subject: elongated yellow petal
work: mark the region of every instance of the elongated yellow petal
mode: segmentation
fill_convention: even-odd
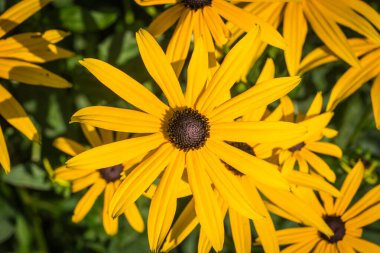
[[[188,106],[193,106],[196,102],[199,96],[205,87],[208,75],[208,61],[207,50],[205,46],[202,36],[195,41],[195,47],[188,67],[187,80],[187,84],[185,96],[186,102]]]
[[[350,5],[349,6],[359,13],[364,17],[370,21],[377,29],[380,29],[380,14],[372,7],[368,4],[363,1],[360,1],[350,0],[345,2]]]
[[[29,63],[23,61],[7,59],[0,59],[0,77],[6,79],[14,80],[20,82],[32,85],[38,85],[56,88],[67,88],[71,87],[71,84],[61,77],[37,65]]]
[[[150,205],[148,219],[148,235],[150,250],[153,252],[157,252],[160,248],[172,224],[176,210],[177,200],[176,189],[178,189],[179,183],[183,173],[185,165],[185,152],[177,152],[177,156],[170,163],[164,173],[159,183]]]
[[[146,30],[140,29],[136,35],[136,39],[140,54],[143,60],[144,64],[152,78],[153,78],[160,87],[168,100],[170,107],[174,108],[184,106],[185,102],[184,98],[179,82],[173,69],[170,64],[169,60],[175,60],[174,58],[166,56],[159,45],[156,41],[153,36],[149,34]]]
[[[266,61],[264,66],[260,74],[256,83],[256,85],[267,84],[264,82],[275,78],[275,66],[274,62],[272,58],[268,58]]]
[[[312,103],[309,108],[306,114],[306,118],[320,114],[322,110],[323,102],[322,92],[320,90],[315,96]]]
[[[350,246],[345,243],[344,240],[342,241],[338,241],[337,244],[338,252],[353,253],[355,253],[354,249]]]
[[[73,53],[69,51],[59,47],[52,44],[48,40],[43,37],[43,34],[39,33],[22,33],[0,40],[0,58],[13,58],[26,61],[31,62],[41,63],[69,57],[73,56]]]
[[[232,208],[242,215],[251,219],[261,219],[264,217],[264,213],[259,213],[255,207],[253,202],[251,202],[249,197],[249,192],[246,192],[241,183],[235,175],[227,170],[227,168],[221,162],[213,153],[209,152],[203,152],[203,149],[202,152],[196,153],[193,155],[202,162],[204,162],[203,166],[218,191],[228,204]]]
[[[118,188],[110,204],[110,213],[112,217],[116,217],[122,214],[128,206],[135,202],[153,182],[153,181],[157,179],[160,174],[171,161],[177,156],[178,150],[174,149],[169,143],[165,143],[160,147],[156,150],[147,158],[135,168],[133,170],[122,182]]]
[[[187,8],[182,11],[182,13],[175,30],[170,40],[169,44],[167,48],[166,54],[177,77],[179,77],[185,62],[187,55],[189,51],[191,38],[193,29],[194,17],[194,12]],[[152,76],[160,86],[163,85],[153,76]],[[176,91],[179,89],[176,87],[173,88],[168,88]],[[160,76],[163,76],[163,71],[158,72],[161,73]],[[148,70],[149,72],[149,66],[145,64]],[[166,91],[161,87],[164,92]],[[156,71],[159,71],[158,67]],[[150,72],[151,76],[153,74]],[[170,71],[164,70],[168,72]],[[141,49],[140,52],[141,55]]]
[[[282,250],[281,253],[285,253],[302,252],[311,252],[320,253],[324,253],[327,251],[319,251],[318,245],[320,244],[316,244],[322,240],[319,238],[314,238],[306,241],[305,241],[291,245]],[[325,246],[326,244],[322,245]]]
[[[10,171],[10,162],[9,155],[6,144],[1,126],[0,127],[0,164],[3,168],[6,173],[9,173]]]
[[[56,139],[55,139],[52,145],[61,151],[71,156],[74,156],[87,150],[86,149],[86,148],[82,146],[82,145],[75,141],[67,138],[60,137]]]
[[[361,213],[366,209],[376,203],[380,202],[380,184],[369,191],[359,200],[350,208],[342,215],[342,220],[345,221],[352,219],[352,218]]]
[[[198,253],[209,253],[212,247],[211,243],[207,236],[202,228],[201,228],[199,233],[198,248]]]
[[[145,226],[143,218],[141,215],[137,206],[134,202],[133,204],[129,205],[125,211],[124,210],[124,214],[128,222],[135,231],[139,233],[143,233]]]
[[[66,32],[61,30],[48,30],[42,33],[42,38],[50,42],[51,43],[57,43],[59,42],[69,35],[70,35],[70,32]]]
[[[340,216],[344,213],[351,201],[359,187],[362,181],[364,171],[364,167],[361,161],[359,161],[351,171],[346,178],[342,186],[341,191],[341,197],[337,198],[333,210],[335,214]]]
[[[308,20],[314,31],[323,42],[337,55],[352,66],[359,66],[358,61],[349,45],[346,37],[342,31],[336,23],[325,13],[325,9],[316,1],[304,1],[303,4],[304,8],[304,12]]]
[[[96,128],[90,125],[86,124],[82,124],[80,125],[83,133],[88,141],[91,145],[93,147],[101,146],[102,145],[106,143],[103,143],[99,134]]]
[[[50,2],[50,0],[23,0],[13,6],[5,11],[0,17],[0,37],[4,36],[7,33],[23,22]]]
[[[297,75],[299,69],[299,65],[301,60],[303,46],[306,38],[307,30],[307,23],[303,13],[302,2],[289,2],[286,6],[284,16],[283,26],[283,30],[284,38],[288,46],[284,52],[285,56],[286,63],[288,71],[291,76]]]
[[[317,172],[331,182],[335,182],[336,178],[336,176],[333,170],[332,171],[326,162],[325,162],[319,157],[305,148],[304,148],[300,150],[300,154],[311,166]]]
[[[152,93],[146,88],[126,74],[114,67],[107,63],[100,60],[87,58],[79,62],[87,69],[101,82],[124,100],[140,109],[157,117],[161,119],[164,114],[168,107],[164,104]],[[149,103],[145,102],[149,100]]]
[[[169,4],[173,4],[177,2],[174,0],[136,0],[136,3],[142,6],[147,6],[158,5]]]
[[[375,222],[380,219],[380,204],[375,204],[377,205],[372,206],[365,210],[361,213],[355,217],[345,223],[347,227],[360,228],[366,226]]]
[[[167,252],[173,249],[183,241],[195,228],[199,224],[197,216],[195,212],[195,203],[193,198],[192,198],[181,213],[169,232],[164,244],[161,250],[164,252]]]
[[[270,186],[275,187],[282,189],[289,190],[290,188],[289,184],[278,170],[276,166],[272,164],[260,159],[230,145],[220,141],[208,140],[206,147],[213,153],[222,160],[237,170],[246,175],[252,177],[256,181]]]
[[[307,204],[320,216],[325,216],[326,214],[326,212],[321,204],[319,199],[317,197],[312,189],[300,186],[296,186],[294,187],[293,187],[292,191],[298,198],[302,200]]]
[[[178,4],[169,8],[157,16],[150,24],[147,30],[154,36],[157,37],[164,33],[166,31],[178,21],[178,20],[185,8],[185,6]]]
[[[299,186],[309,187],[316,190],[323,191],[324,191],[334,196],[340,196],[340,192],[335,187],[331,185],[320,177],[316,176],[317,175],[312,175],[305,173],[292,170],[284,175],[284,176],[289,182]]]
[[[308,240],[312,239],[319,236],[318,232],[315,228],[311,227],[302,227],[298,228],[289,228],[278,230],[276,232],[277,237],[280,244],[283,245],[299,243]]]
[[[372,86],[371,91],[371,95],[372,105],[375,121],[377,129],[380,129],[380,75],[378,75],[375,80]]]
[[[153,134],[146,136],[133,138],[112,143],[100,146],[84,152],[78,155],[71,159],[66,163],[67,167],[71,168],[80,169],[98,169],[116,165],[127,161],[156,148],[160,145],[165,142],[164,137],[160,134]]]
[[[113,107],[97,106],[90,106],[82,109],[76,112],[71,118],[71,122],[78,122],[101,128],[110,130],[115,131],[125,132],[140,133],[150,133],[159,132],[162,124],[159,119],[147,113],[141,112],[134,110],[117,108]]]
[[[359,252],[380,252],[380,246],[368,241],[348,235],[346,235],[344,239],[344,243],[348,245],[354,249]]]
[[[86,176],[73,180],[71,187],[73,189],[71,189],[73,193],[80,191],[94,184],[99,180],[101,180],[106,181],[102,179],[100,179],[100,173],[96,172],[92,172]],[[61,176],[59,173],[57,176]],[[69,169],[72,170],[74,169]]]
[[[206,6],[202,9],[202,14],[204,14],[200,16],[203,17],[204,21],[207,25],[207,26],[211,33],[215,41],[218,45],[223,45],[227,43],[229,36],[229,31],[220,16],[215,11],[212,7]]]
[[[342,157],[342,151],[339,146],[336,145],[331,143],[321,142],[312,142],[310,143],[306,143],[305,148],[306,148],[314,152],[321,153],[319,154],[324,154],[340,158]]]
[[[22,107],[16,99],[0,84],[0,115],[4,117],[6,121],[22,133],[29,139],[40,143],[40,139],[37,130],[28,116]]]
[[[273,204],[267,201],[264,201],[266,207],[271,213],[276,214],[276,215],[284,218],[290,221],[292,221],[296,223],[302,223],[302,221],[295,217],[291,214],[288,213],[288,212],[281,208],[276,205]]]
[[[117,234],[118,230],[118,218],[114,219],[111,218],[108,212],[109,208],[109,204],[112,198],[115,191],[115,187],[113,183],[108,183],[105,188],[104,197],[104,203],[102,212],[103,226],[107,235],[113,236],[113,235]]]
[[[266,81],[257,86],[254,86],[245,92],[238,95],[219,106],[207,115],[213,121],[232,120],[244,114],[253,109],[256,109],[269,104],[275,101],[288,93],[293,89],[300,83],[301,79],[298,77],[285,77],[281,78],[278,78]]]
[[[80,200],[76,206],[74,210],[74,213],[72,217],[72,221],[75,223],[79,222],[85,217],[92,207],[96,200],[100,195],[102,193],[106,186],[106,181],[104,180],[98,180],[86,193]]]
[[[89,170],[75,170],[64,167],[66,166],[61,166],[54,171],[54,178],[60,179],[63,180],[67,180],[71,181],[77,179],[82,178],[89,175],[89,174],[94,173],[93,171]]]
[[[293,101],[288,96],[284,96],[280,98],[281,108],[282,113],[283,115],[282,120],[285,121],[290,122],[294,122],[294,117],[295,117],[294,112],[294,108]],[[268,120],[267,118],[266,120]]]
[[[307,134],[307,128],[298,124],[287,122],[270,122],[266,121],[252,122],[246,122],[239,121],[235,122],[217,123],[211,126],[210,132],[211,138],[221,140],[240,142],[270,143],[276,143],[293,139]]]
[[[114,140],[114,133],[115,132],[104,129],[98,129],[99,133],[103,143],[105,144],[112,143]]]
[[[377,50],[372,52],[361,59],[360,62],[361,67],[352,67],[342,75],[332,90],[327,107],[327,110],[331,110],[335,108],[337,104],[349,96],[362,86],[365,83],[376,76],[380,73],[380,65],[372,63],[375,62],[379,59],[380,55],[380,49]]]
[[[221,65],[215,73],[209,83],[205,91],[200,98],[196,106],[200,111],[207,114],[209,112],[216,106],[220,96],[225,94],[225,92],[229,92],[230,89],[236,81],[240,78],[241,74],[241,69],[244,64],[248,64],[247,59],[250,54],[250,50],[255,47],[255,45],[257,42],[257,37],[259,33],[259,28],[257,27],[251,31],[247,33],[247,35],[236,44],[227,55]]]
[[[252,245],[251,232],[250,223],[249,219],[241,215],[232,208],[230,208],[229,211],[229,215],[231,227],[232,236],[236,252],[239,253],[247,252],[251,252],[251,243]]]

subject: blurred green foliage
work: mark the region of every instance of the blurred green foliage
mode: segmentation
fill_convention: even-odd
[[[70,194],[69,189],[53,183],[46,169],[49,164],[54,168],[63,164],[67,157],[52,147],[52,142],[56,137],[65,136],[85,144],[86,142],[77,124],[68,125],[71,115],[80,108],[91,105],[109,105],[123,107],[130,107],[97,81],[82,67],[78,64],[78,60],[87,57],[100,58],[123,70],[159,95],[159,91],[150,78],[139,56],[134,34],[140,27],[146,27],[156,15],[162,11],[163,6],[142,8],[130,0],[53,0],[55,1],[14,30],[11,34],[52,29],[62,29],[72,34],[59,44],[75,52],[76,56],[68,59],[42,65],[73,83],[73,88],[68,90],[59,90],[13,83],[5,80],[1,81],[24,107],[37,126],[42,137],[42,145],[30,142],[0,118],[5,134],[13,168],[9,175],[0,172],[0,252],[55,252],[149,252],[146,232],[141,235],[135,233],[123,219],[117,236],[110,238],[104,233],[100,218],[102,201],[98,201],[85,220],[78,224],[71,223],[71,215],[75,205],[82,194]],[[348,99],[337,108],[331,126],[341,132],[334,141],[343,148],[346,159],[362,157],[365,153],[370,154],[371,159],[380,159],[380,135],[374,126],[368,84]],[[306,111],[317,90],[323,91],[326,104],[331,87],[347,67],[344,63],[339,62],[323,66],[305,75],[301,86],[291,93],[291,97],[296,100],[299,111]],[[250,83],[246,84],[240,83],[233,88],[233,95],[241,92],[251,85],[257,77],[267,56],[274,58],[277,65],[277,74],[281,76],[286,75],[283,55],[280,50],[270,47],[253,68],[249,77]],[[177,250],[177,252],[196,252],[198,231],[194,232]],[[365,231],[365,237],[380,244],[380,223],[376,222]],[[328,160],[334,167],[339,179],[336,185],[340,185],[346,173],[341,169],[338,160]],[[304,52],[309,51],[321,43],[311,33]],[[234,248],[229,229],[223,252],[233,252]],[[145,218],[148,211],[148,200],[141,199],[138,203]],[[0,13],[17,1],[9,0],[0,0]],[[273,216],[278,227],[287,227],[293,224]],[[371,185],[363,183],[357,198],[369,189]],[[169,36],[165,36],[160,42],[165,49]],[[370,3],[379,10],[380,4],[375,0],[371,0]],[[260,247],[254,247],[254,252],[262,252]]]

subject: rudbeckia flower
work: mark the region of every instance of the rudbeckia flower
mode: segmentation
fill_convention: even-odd
[[[24,33],[3,38],[6,34],[50,2],[47,0],[23,0],[10,8],[0,15],[0,78],[16,81],[33,85],[40,85],[58,88],[67,88],[71,86],[66,80],[39,66],[33,63],[40,63],[70,57],[73,53],[53,45],[63,39],[67,34],[61,31],[55,30],[50,30],[43,33]],[[39,142],[38,132],[22,107],[12,95],[0,83],[0,114],[14,127],[31,140]],[[0,163],[6,172],[10,172],[10,160],[2,130],[0,129]]]
[[[209,156],[222,160],[244,174],[249,175],[257,182],[288,190],[289,186],[278,171],[277,167],[242,151],[230,145],[224,141],[241,142],[255,141],[261,143],[284,141],[304,135],[308,130],[304,127],[286,122],[239,122],[233,121],[252,107],[261,107],[276,100],[289,92],[301,81],[298,77],[280,78],[271,80],[261,87],[254,87],[231,99],[226,99],[226,95],[239,77],[241,67],[258,37],[258,27],[248,33],[230,52],[213,76],[209,79],[207,52],[202,42],[197,43],[188,67],[186,92],[183,94],[181,87],[169,60],[155,40],[146,30],[140,30],[137,35],[137,41],[140,53],[147,70],[163,92],[167,100],[168,104],[162,102],[146,88],[121,71],[102,61],[94,59],[85,59],[81,62],[96,78],[122,98],[140,110],[124,109],[99,106],[84,108],[73,115],[72,120],[111,130],[144,134],[143,136],[100,146],[80,154],[66,162],[69,168],[85,168],[92,169],[111,166],[143,154],[146,156],[123,181],[117,190],[110,204],[110,211],[113,217],[118,216],[132,203],[159,177],[160,181],[151,202],[148,220],[148,234],[151,251],[157,250],[161,245],[174,217],[177,199],[176,190],[182,176],[186,177],[195,201],[195,209],[201,225],[215,250],[222,250],[224,235],[223,218],[211,184],[220,192],[224,199],[240,213],[251,218],[262,218],[250,200],[239,181],[224,170],[220,171],[213,167],[204,166]]]
[[[317,231],[317,229],[310,227],[289,228],[276,231],[280,245],[290,245],[281,252],[295,252],[293,251],[322,253],[327,252],[339,253],[356,252],[380,252],[380,246],[366,240],[362,239],[363,227],[364,227],[380,219],[380,205],[379,201],[380,191],[380,184],[369,191],[359,200],[349,208],[348,208],[362,181],[364,171],[364,167],[362,163],[358,162],[346,178],[341,189],[341,196],[334,200],[332,196],[327,194],[320,194],[321,202],[318,199],[315,194],[308,195],[309,197],[302,199],[316,210],[334,232],[334,236],[327,236]],[[287,215],[287,218],[291,218],[294,222],[300,222],[295,218]]]
[[[249,3],[244,9],[255,15],[260,10],[267,14],[260,15],[263,19],[277,24],[275,15],[283,21],[283,35],[287,45],[285,52],[285,60],[290,75],[295,75],[299,74],[303,48],[308,31],[308,25],[332,53],[352,66],[359,66],[358,60],[346,36],[339,25],[341,25],[350,29],[362,35],[375,43],[380,43],[380,36],[376,29],[380,29],[380,16],[373,8],[363,1],[341,0],[334,1],[328,0],[310,0],[290,1],[286,3],[268,3],[268,1],[242,0]]]
[[[284,174],[294,171],[297,164],[300,172],[307,173],[316,173],[324,177],[331,182],[335,182],[336,177],[334,172],[323,159],[316,154],[321,154],[331,156],[338,158],[342,158],[342,151],[339,146],[321,140],[325,137],[331,138],[337,135],[337,131],[329,128],[327,126],[333,116],[332,112],[321,113],[322,110],[323,100],[321,92],[318,92],[305,115],[299,113],[295,114],[293,103],[289,97],[285,97],[281,98],[281,102],[276,111],[272,113],[272,117],[265,120],[274,120],[273,115],[277,114],[281,120],[292,122],[296,122],[302,125],[308,126],[310,130],[309,134],[286,142],[278,143],[276,148],[269,144],[260,144],[255,147],[255,153],[260,157],[267,158],[272,155],[277,157],[279,165],[281,166]],[[302,184],[303,179],[299,178],[300,180],[293,182],[296,184]]]
[[[209,53],[209,68],[215,68],[217,64],[215,57],[215,44],[220,45],[226,44],[231,33],[224,23],[223,18],[246,32],[250,31],[258,23],[262,28],[261,35],[264,40],[273,45],[280,48],[285,48],[286,45],[278,32],[267,23],[258,17],[243,10],[239,7],[225,0],[184,0],[180,1],[174,0],[135,0],[139,4],[145,6],[168,4],[174,4],[153,20],[148,29],[150,33],[156,37],[166,32],[168,29],[176,24],[175,30],[170,40],[166,53],[173,66],[175,73],[179,75],[183,67],[187,55],[189,51],[191,38],[193,34],[195,40],[202,36]]]
[[[84,194],[75,207],[72,221],[75,223],[82,221],[91,209],[96,201],[104,191],[104,202],[102,212],[103,227],[108,235],[115,235],[118,231],[118,218],[112,219],[109,214],[109,204],[118,186],[120,185],[122,176],[138,161],[134,160],[133,161],[125,162],[106,167],[100,167],[96,169],[84,169],[80,170],[70,169],[63,166],[55,170],[54,175],[55,180],[66,181],[71,182],[71,191],[75,193],[89,187],[88,191]],[[116,133],[103,129],[99,129],[86,125],[81,125],[83,132],[91,146],[94,147],[120,140],[126,139],[127,135],[123,133]],[[75,156],[87,150],[87,148],[73,140],[61,137],[55,140],[53,145],[63,152],[71,156]],[[133,229],[141,234],[144,230],[144,222],[136,204],[132,203],[124,212],[126,218]]]

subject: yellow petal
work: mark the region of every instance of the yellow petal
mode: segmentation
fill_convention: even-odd
[[[195,202],[195,210],[202,228],[209,239],[213,247],[216,251],[220,251],[223,247],[224,239],[224,232],[223,217],[214,192],[211,187],[210,180],[204,169],[205,169],[203,165],[197,158],[194,153],[199,151],[191,151],[187,153],[186,160],[189,182]]]
[[[176,210],[177,204],[176,205],[177,200],[176,189],[178,189],[179,183],[183,173],[185,165],[185,152],[177,152],[177,156],[171,162],[166,169],[159,183],[150,205],[148,219],[148,231],[149,247],[152,252],[157,252],[160,248],[172,224]]]
[[[100,178],[100,173],[91,171],[93,172],[89,174],[80,178],[78,178],[74,179],[71,186],[72,190],[72,192],[77,192],[82,190],[94,184],[99,180],[106,181]],[[60,177],[61,180],[65,175],[67,179],[68,177],[68,172],[66,175],[62,174],[57,174],[57,179],[59,175]],[[71,178],[72,178],[76,177],[81,174],[72,172],[72,174]],[[71,169],[69,170],[76,171],[72,169]]]
[[[173,4],[177,2],[174,0],[135,0],[137,4],[141,5],[142,6],[147,6],[158,5],[169,4]]]
[[[338,252],[353,253],[355,253],[354,249],[350,246],[345,243],[344,240],[342,241],[338,241],[337,244]]]
[[[0,165],[2,166],[6,173],[9,173],[11,168],[10,167],[10,161],[8,152],[2,129],[1,130],[1,125],[0,127]]]
[[[152,93],[146,88],[142,85],[123,72],[105,62],[95,59],[86,58],[79,62],[86,68],[101,82],[124,100],[142,110],[155,116],[159,118],[164,115],[168,107],[164,104]],[[145,102],[149,100],[149,103]]]
[[[170,64],[169,59],[174,59],[166,56],[157,42],[152,35],[149,34],[146,30],[140,29],[136,35],[136,39],[139,50],[145,66],[151,76],[156,82],[160,87],[168,100],[170,107],[174,108],[184,106],[185,102],[184,98],[179,82],[171,65]]]
[[[371,95],[372,105],[375,121],[377,129],[380,129],[380,75],[379,75],[376,77],[371,89]]]
[[[159,132],[162,126],[160,120],[153,116],[149,114],[135,110],[117,108],[113,107],[99,106],[90,106],[82,109],[76,112],[71,118],[71,122],[78,122],[101,128],[110,130],[115,131],[137,133],[150,133]]]
[[[380,204],[376,204],[363,211],[363,212],[358,215],[345,223],[347,227],[354,228],[360,228],[366,226],[375,222],[380,219]]]
[[[237,212],[232,208],[230,208],[229,211],[229,215],[231,227],[232,236],[236,252],[251,252],[251,243],[252,245],[251,232],[250,223],[249,219],[243,216]]]
[[[319,251],[318,244],[316,244],[322,240],[319,238],[312,238],[314,239],[309,239],[309,240],[294,244],[287,247],[283,250],[280,252],[283,253],[304,252],[308,252],[323,253],[328,252],[323,250],[321,251]],[[326,246],[327,245],[326,243],[322,246]],[[314,246],[318,245],[317,246],[317,247]]]
[[[0,37],[4,36],[7,33],[23,22],[50,2],[50,0],[23,0],[14,5],[5,11],[0,17]]]
[[[98,129],[101,138],[103,143],[105,144],[112,143],[114,140],[114,133],[115,132],[104,129]]]
[[[347,176],[342,186],[341,191],[341,197],[337,198],[334,207],[334,213],[339,216],[343,214],[352,200],[361,183],[363,178],[364,168],[364,167],[361,161],[359,161]]]
[[[303,46],[306,38],[307,32],[307,23],[303,13],[302,2],[289,2],[286,6],[284,14],[283,29],[284,38],[288,46],[284,52],[286,64],[287,65],[288,71],[291,76],[297,75],[299,69],[299,65],[301,60]]]
[[[278,240],[281,245],[293,244],[298,243],[312,239],[319,236],[318,232],[315,228],[309,227],[302,227],[298,228],[289,228],[283,229],[276,231],[276,233]]]
[[[300,83],[301,79],[298,77],[285,77],[281,78],[276,78],[265,82],[257,86],[254,86],[248,90],[238,95],[219,106],[207,115],[213,121],[232,120],[244,114],[253,109],[256,109],[269,104],[275,101],[288,93],[296,87]]]
[[[309,142],[311,143],[306,143],[305,148],[309,149],[311,151],[335,157],[340,158],[342,157],[342,151],[339,146],[336,145],[331,143],[321,142]]]
[[[144,221],[142,217],[136,204],[134,203],[130,205],[127,208],[124,212],[124,214],[127,220],[130,225],[136,232],[141,233],[144,231],[145,227]]]
[[[122,214],[129,205],[135,202],[152,183],[157,179],[160,174],[165,168],[177,155],[179,151],[175,149],[169,143],[165,143],[155,151],[135,168],[133,170],[122,182],[118,188],[110,204],[110,212],[112,217],[116,217]]]
[[[303,148],[303,149],[299,151],[301,156],[312,166],[314,170],[331,182],[335,182],[336,178],[336,176],[333,170],[332,171],[326,162],[325,162],[319,157],[305,148]]]
[[[4,117],[6,121],[22,133],[29,139],[40,143],[40,139],[37,130],[28,116],[22,107],[16,99],[0,84],[0,115]]]
[[[267,209],[272,213],[277,215],[278,216],[285,218],[287,220],[292,221],[296,223],[302,223],[302,221],[290,214],[288,212],[281,208],[276,205],[273,204],[267,201],[264,202]]]
[[[105,188],[104,197],[104,202],[102,214],[103,224],[106,234],[112,236],[118,233],[118,219],[112,219],[109,214],[108,212],[109,206],[110,201],[113,196],[115,189],[115,187],[113,183],[108,183]]]
[[[318,1],[304,1],[303,4],[304,8],[304,12],[308,20],[314,31],[323,42],[337,55],[352,66],[359,66],[358,61],[348,43],[346,36],[335,22],[335,21],[331,19],[329,15],[326,15],[326,10],[322,7]]]
[[[80,125],[83,133],[88,141],[91,145],[93,147],[95,147],[100,146],[104,144],[101,139],[96,128],[92,126],[86,124],[82,124]]]
[[[74,156],[85,151],[86,149],[86,148],[82,146],[82,145],[75,141],[67,138],[59,137],[54,140],[53,145],[55,147],[61,151],[71,156]]]
[[[57,43],[59,42],[69,35],[70,35],[70,32],[66,32],[61,30],[47,30],[42,34],[42,38],[50,42],[51,43]]]
[[[79,222],[85,217],[92,207],[96,200],[103,191],[106,186],[106,181],[104,180],[98,180],[86,193],[80,200],[76,206],[74,210],[74,213],[72,217],[72,221],[75,223]]]
[[[97,174],[99,174],[89,170],[75,170],[64,167],[66,166],[61,166],[54,171],[54,178],[64,180],[68,180],[70,181],[85,177],[92,173]]]
[[[320,91],[319,91],[314,98],[312,103],[309,108],[306,114],[306,118],[313,116],[318,115],[320,114],[322,110],[323,102],[322,92]]]
[[[71,87],[71,84],[61,77],[37,65],[29,63],[22,61],[7,59],[0,59],[0,77],[6,79],[14,80],[20,82],[33,85],[38,85],[56,88],[67,88]]]
[[[380,15],[376,10],[376,9],[372,7],[368,4],[363,1],[359,1],[351,0],[346,2],[348,3],[347,4],[357,12],[367,19],[378,29],[380,29]]]
[[[201,228],[199,233],[198,248],[198,253],[209,253],[211,249],[212,246],[210,241],[202,228]]]
[[[181,13],[185,10],[185,6],[180,4],[176,4],[159,14],[150,24],[147,30],[154,36],[157,37],[164,33],[166,31],[175,24],[181,15]]]
[[[377,245],[371,242],[367,241],[363,239],[357,238],[349,235],[345,235],[344,240],[345,243],[354,249],[359,252],[380,252],[380,246]]]
[[[116,142],[109,144],[104,145],[88,150],[72,158],[66,163],[68,168],[83,169],[98,169],[116,165],[127,161],[156,148],[160,145],[165,141],[161,134],[153,134],[146,136],[133,138]]]
[[[272,58],[268,58],[266,61],[264,66],[259,76],[257,82],[256,80],[256,85],[260,85],[264,83],[269,80],[274,79],[275,75],[275,66],[274,62]]]
[[[220,16],[214,11],[213,7],[205,6],[202,10],[202,14],[201,16],[206,24],[212,35],[215,41],[218,45],[222,45],[226,44],[229,36],[229,30],[228,30]]]

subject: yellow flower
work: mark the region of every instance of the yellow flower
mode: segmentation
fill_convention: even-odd
[[[23,33],[5,38],[1,38],[51,1],[47,0],[23,0],[2,13],[0,17],[0,49],[0,78],[12,80],[33,85],[39,85],[57,88],[67,88],[71,86],[66,80],[39,66],[29,62],[40,63],[70,57],[73,53],[53,45],[63,39],[67,34],[61,31],[55,30],[50,30],[43,33]],[[37,131],[24,110],[12,95],[0,83],[0,115],[6,119],[10,124],[31,140],[35,141],[39,141],[39,137]],[[8,174],[10,170],[10,160],[2,130],[0,129],[0,164]]]
[[[364,1],[342,0],[333,1],[329,0],[306,0],[290,1],[287,3],[269,3],[266,1],[242,0],[245,2],[250,2],[244,9],[253,14],[258,15],[266,21],[274,25],[278,25],[282,18],[283,24],[283,36],[288,45],[285,51],[285,60],[290,75],[296,75],[300,73],[300,64],[303,48],[308,31],[308,24],[315,33],[328,48],[334,54],[352,66],[359,66],[358,60],[346,36],[339,25],[344,26],[364,36],[373,42],[380,43],[380,36],[374,27],[380,29],[380,15],[366,3]]]
[[[73,193],[80,191],[88,187],[90,187],[80,200],[76,206],[72,217],[72,221],[77,223],[83,220],[94,204],[97,198],[104,192],[104,202],[102,214],[103,226],[108,235],[115,235],[118,230],[118,218],[112,219],[109,214],[109,204],[119,184],[120,186],[122,174],[126,173],[138,160],[134,160],[107,167],[102,167],[95,169],[84,169],[80,170],[70,169],[63,166],[55,170],[54,175],[54,180],[64,180],[72,182],[71,187]],[[97,130],[93,127],[86,125],[81,125],[84,134],[92,147],[94,147],[120,140],[126,139],[127,135],[123,133],[114,133],[110,131],[102,129]],[[75,156],[87,150],[84,146],[72,140],[61,137],[54,140],[54,146],[60,150],[71,156]],[[144,232],[144,222],[135,203],[133,203],[123,212],[126,218],[133,229],[140,233]]]
[[[328,237],[322,234],[312,227],[290,228],[277,231],[278,240],[281,245],[290,245],[283,250],[283,252],[295,252],[293,251],[322,253],[327,252],[347,253],[348,252],[380,252],[380,246],[365,240],[361,238],[364,226],[368,225],[380,219],[380,206],[379,202],[380,190],[380,184],[368,192],[359,200],[349,208],[348,207],[359,187],[362,181],[364,170],[363,164],[359,161],[348,175],[343,184],[341,190],[341,196],[335,199],[335,203],[331,195],[325,194],[320,194],[323,205],[319,201],[315,194],[308,195],[303,200],[305,201],[316,210],[334,232],[333,236]],[[294,221],[298,223],[297,219],[289,217]]]
[[[301,80],[297,77],[275,79],[260,87],[254,87],[231,99],[225,99],[240,74],[240,67],[246,63],[245,58],[255,44],[260,29],[256,28],[250,32],[232,49],[214,75],[208,80],[207,52],[202,42],[196,44],[188,69],[186,93],[184,94],[168,59],[153,37],[146,30],[140,30],[137,35],[137,43],[144,63],[149,73],[162,90],[168,102],[167,106],[147,89],[123,72],[102,61],[94,59],[84,59],[81,63],[105,85],[121,97],[140,110],[114,108],[97,106],[82,109],[73,115],[72,120],[111,130],[144,134],[144,136],[121,141],[95,148],[80,154],[66,162],[69,168],[95,168],[111,166],[141,155],[146,155],[145,159],[128,175],[117,190],[110,204],[110,211],[114,217],[119,215],[132,203],[160,176],[160,181],[152,199],[148,220],[148,235],[151,251],[159,249],[170,227],[175,214],[177,197],[176,190],[182,177],[186,177],[195,200],[196,213],[200,223],[215,250],[222,250],[224,235],[223,218],[211,185],[213,183],[224,199],[240,213],[251,218],[260,217],[238,180],[223,170],[218,172],[218,167],[208,167],[206,161],[213,159],[220,163],[219,158],[244,174],[252,176],[257,182],[288,190],[289,186],[275,166],[246,153],[230,145],[224,141],[244,142],[255,141],[259,143],[276,142],[299,137],[306,133],[306,128],[287,122],[239,122],[233,121],[252,107],[267,105],[292,90]],[[276,85],[276,93],[272,88]]]
[[[170,61],[177,76],[180,74],[189,51],[191,38],[193,34],[196,41],[201,35],[204,40],[207,50],[210,54],[209,65],[210,68],[215,68],[217,64],[215,57],[215,47],[214,42],[219,45],[223,45],[227,43],[230,33],[222,18],[229,21],[246,32],[250,31],[256,24],[260,24],[262,31],[261,33],[262,39],[275,46],[282,48],[286,46],[283,39],[277,31],[268,24],[256,16],[248,13],[237,6],[225,0],[150,0],[135,0],[139,5],[147,6],[165,4],[174,4],[153,20],[148,29],[150,33],[156,37],[164,33],[171,27],[177,23],[175,30],[170,40],[166,53]]]

